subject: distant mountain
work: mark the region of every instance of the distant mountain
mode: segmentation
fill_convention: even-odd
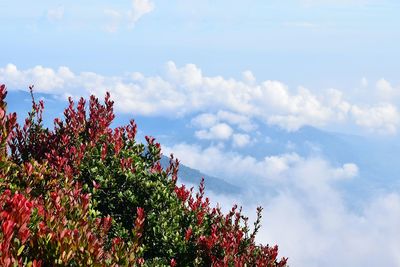
[[[256,145],[242,149],[240,153],[252,155],[260,160],[266,156],[276,155],[293,152],[305,157],[321,156],[329,161],[335,166],[340,166],[346,163],[353,163],[357,165],[359,169],[359,176],[347,181],[343,181],[339,186],[352,194],[347,194],[353,200],[366,197],[367,198],[380,190],[400,190],[400,141],[398,137],[382,136],[362,136],[325,131],[310,126],[306,126],[294,132],[288,132],[277,127],[264,125],[259,128],[259,140],[266,139],[268,141],[261,142]]]
[[[265,157],[287,153],[296,153],[303,157],[321,156],[336,166],[340,166],[345,163],[355,163],[359,168],[359,177],[347,181],[343,181],[340,185],[343,189],[351,191],[350,195],[356,198],[362,195],[366,196],[377,190],[400,190],[400,139],[398,135],[393,137],[387,136],[365,137],[326,131],[309,126],[303,127],[297,131],[289,132],[276,126],[267,125],[261,121],[257,121],[258,129],[248,134],[256,141],[244,147],[232,147],[228,141],[225,146],[226,151],[233,151],[243,155],[250,156],[262,161]],[[194,132],[197,128],[190,123],[190,119],[177,119],[161,117],[147,117],[129,114],[119,114],[113,126],[125,125],[133,116],[137,122],[139,127],[138,137],[143,139],[144,135],[154,136],[164,145],[172,146],[180,143],[195,144],[204,148],[216,144],[209,140],[200,140],[195,137]],[[207,190],[219,193],[235,194],[242,191],[239,187],[223,180],[203,173],[199,170],[193,169],[181,164],[179,176],[181,182],[197,185],[204,176]],[[60,100],[51,95],[37,94],[37,99],[45,98],[45,109],[44,118],[47,127],[53,127],[52,117],[57,116],[62,117],[63,108],[67,105],[60,105]],[[8,96],[9,106],[9,111],[16,111],[20,114],[26,114],[30,109],[31,100],[29,94],[25,91],[11,91]],[[161,162],[166,166],[169,158],[164,157]],[[23,122],[24,116],[19,116],[19,121]],[[228,179],[236,177],[225,177]]]
[[[193,169],[182,164],[180,164],[179,167],[178,181],[185,183],[189,183],[195,185],[199,185],[203,177],[205,182],[206,191],[210,190],[216,193],[225,194],[237,194],[241,192],[240,188],[225,181],[225,180],[202,173],[199,170]],[[169,157],[163,156],[161,160],[161,164],[165,169],[169,163]]]

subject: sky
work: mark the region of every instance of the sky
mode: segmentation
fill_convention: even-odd
[[[212,199],[226,207],[238,202],[253,219],[256,205],[264,206],[263,226],[258,242],[280,245],[280,255],[289,257],[290,266],[400,266],[400,180],[398,174],[400,115],[400,54],[398,48],[400,41],[400,2],[392,0],[260,0],[238,1],[181,0],[163,1],[152,0],[84,1],[0,1],[0,83],[7,84],[9,108],[23,114],[29,110],[28,86],[34,83],[35,93],[45,101],[46,123],[51,128],[52,118],[61,116],[69,95],[75,99],[92,94],[102,97],[108,90],[114,100],[117,114],[115,125],[120,125],[133,118],[138,122],[139,139],[148,134],[155,136],[161,143],[165,154],[174,153],[185,165],[223,179],[243,189],[239,195],[209,192]]]

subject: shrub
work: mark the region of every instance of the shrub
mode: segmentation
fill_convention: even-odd
[[[149,266],[286,266],[286,259],[277,260],[278,248],[255,244],[255,237],[260,227],[261,207],[257,211],[257,219],[251,232],[247,219],[235,205],[225,216],[219,208],[212,208],[208,199],[204,195],[204,181],[200,184],[198,192],[177,185],[179,161],[171,155],[169,166],[165,170],[160,165],[161,147],[152,137],[146,137],[146,145],[135,141],[137,127],[133,120],[124,127],[110,128],[114,118],[113,105],[108,92],[103,105],[92,95],[87,106],[83,97],[75,105],[71,98],[63,119],[54,119],[54,129],[43,128],[42,114],[45,105],[41,101],[37,103],[32,96],[32,109],[22,127],[16,121],[16,114],[7,114],[5,101],[6,91],[3,84],[0,88],[0,193],[0,220],[2,224],[0,235],[0,264],[7,266],[18,265],[41,266],[134,266],[138,265]]]

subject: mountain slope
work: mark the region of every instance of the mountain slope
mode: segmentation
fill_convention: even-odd
[[[202,178],[204,178],[206,190],[210,190],[215,193],[232,194],[237,194],[241,192],[240,188],[225,181],[225,180],[215,177],[202,173],[198,170],[188,167],[180,163],[179,167],[179,171],[178,178],[180,182],[187,183],[197,186],[200,183]],[[168,166],[169,158],[164,155],[161,160],[161,164],[164,168]]]

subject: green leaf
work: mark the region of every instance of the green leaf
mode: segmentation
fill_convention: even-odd
[[[23,245],[18,249],[17,256],[20,256],[23,251],[25,247],[25,245]]]

